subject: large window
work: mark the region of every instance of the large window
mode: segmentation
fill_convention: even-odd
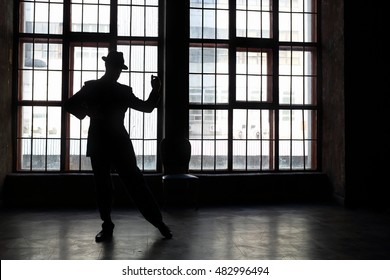
[[[191,169],[201,171],[245,171],[272,171],[313,170],[317,169],[317,114],[317,84],[317,12],[316,0],[239,0],[235,1],[221,0],[190,0],[190,39],[189,92],[190,96],[189,127],[189,135],[192,145]]]
[[[82,171],[91,169],[90,162],[85,156],[89,121],[88,117],[81,121],[63,111],[62,106],[64,101],[79,90],[87,80],[96,79],[104,74],[104,62],[101,58],[107,54],[109,49],[113,48],[123,52],[129,69],[123,72],[119,81],[124,84],[131,85],[136,96],[143,99],[147,98],[151,88],[149,76],[158,74],[159,18],[158,0],[137,1],[123,0],[114,1],[118,4],[113,6],[110,0],[27,0],[19,2],[18,73],[19,82],[17,96],[17,143],[16,170],[21,171]],[[145,171],[157,171],[158,110],[154,110],[151,114],[144,114],[130,109],[126,114],[125,125],[133,141],[139,167]]]
[[[317,100],[319,84],[317,75],[320,64],[318,60],[318,16],[317,0],[188,0],[189,39],[188,82],[188,105],[188,135],[192,145],[190,169],[199,172],[255,172],[316,170],[319,145],[318,126],[320,110]],[[16,136],[15,170],[28,172],[43,171],[91,171],[89,159],[85,155],[89,121],[88,117],[81,121],[65,112],[62,107],[64,101],[80,89],[85,81],[101,77],[105,69],[101,58],[111,49],[122,51],[129,69],[122,73],[119,82],[132,86],[135,94],[145,100],[150,92],[150,74],[163,76],[164,32],[169,32],[164,27],[164,0],[19,0],[19,29],[16,38],[18,49],[18,86],[15,90]],[[143,171],[154,172],[161,170],[158,148],[163,134],[163,115],[161,107],[149,114],[129,110],[126,115],[125,124],[133,142],[139,166]]]

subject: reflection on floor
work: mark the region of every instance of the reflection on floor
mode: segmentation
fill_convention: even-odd
[[[170,240],[163,240],[158,230],[145,221],[135,209],[115,209],[112,216],[116,225],[113,241],[106,243],[95,243],[94,236],[101,227],[96,210],[90,209],[55,210],[5,209],[0,210],[0,259],[5,260],[23,260],[36,259],[43,260],[62,259],[86,260],[107,259],[119,260],[144,259],[218,260],[247,259],[281,260],[374,259],[390,259],[390,213],[380,213],[364,210],[350,210],[338,205],[283,205],[203,207],[196,211],[188,208],[170,208],[163,212],[166,222],[171,228],[175,237]]]

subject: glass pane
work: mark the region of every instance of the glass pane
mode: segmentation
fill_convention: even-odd
[[[236,67],[237,71],[236,80],[236,101],[268,101],[271,97],[271,82],[267,81],[272,78],[267,74],[270,72],[269,67],[270,59],[267,52],[259,51],[258,52],[252,51],[248,52],[242,51],[238,51],[236,55]]]
[[[236,36],[239,37],[246,37],[247,31],[247,13],[244,11],[237,10],[236,13],[237,20],[236,27]]]
[[[190,38],[202,38],[202,25],[203,27],[202,20],[202,10],[198,9],[191,9],[190,12],[190,23],[191,21],[190,28]]]
[[[228,30],[229,24],[229,12],[226,10],[217,10],[217,16],[216,20],[217,30],[216,29],[217,35],[217,39],[228,39],[229,37],[229,28]]]
[[[32,142],[32,156],[31,154],[32,159],[31,166],[31,170],[39,170],[44,171],[46,166],[46,158],[45,154],[46,148],[46,139],[34,139],[33,137]]]
[[[23,20],[20,24],[20,31],[26,33],[49,34],[62,34],[63,28],[63,8],[62,1],[52,1],[52,3],[46,3],[49,1],[20,1],[20,18]],[[60,3],[53,3],[58,2]]]
[[[54,100],[58,101],[61,100],[62,90],[62,72],[58,71],[49,71],[48,74],[48,100]]]
[[[280,77],[279,78],[279,100],[281,104],[316,104],[317,99],[316,96],[317,89],[316,88],[316,78],[315,73],[316,73],[314,57],[313,53],[309,51],[301,52],[303,51],[280,51],[279,64]]]
[[[202,137],[202,110],[190,110],[189,113],[189,138],[192,139],[201,139]]]
[[[146,34],[145,35],[149,37],[157,37],[158,35],[158,21],[159,17],[158,16],[158,7],[147,7],[146,10],[146,21],[145,25],[146,31],[145,29]]]
[[[225,103],[226,105],[229,101],[229,76],[227,75],[217,75],[216,80],[217,87],[216,88],[216,103],[221,104]]]
[[[189,102],[192,103],[201,103],[202,97],[202,75],[196,74],[191,74],[189,77]]]
[[[145,67],[145,71],[149,73],[157,73],[158,69],[158,50],[157,46],[145,46],[145,61],[144,63]]]
[[[144,1],[125,1],[121,0],[123,1],[118,1],[118,20],[117,25],[118,31],[118,35],[123,36],[139,36],[158,37],[158,24],[159,18],[158,5],[158,1],[154,0]]]
[[[189,139],[194,141],[194,146],[192,147],[191,166],[192,169],[206,169],[210,170],[223,169],[227,169],[227,162],[228,116],[228,110],[190,110],[189,115],[189,124],[190,128],[189,133]],[[196,139],[203,139],[201,143],[197,142]],[[211,140],[206,142],[205,139]]]
[[[205,0],[201,1],[190,1],[190,38],[217,39],[228,39],[229,34],[228,30],[229,26],[229,20],[228,1],[224,0],[216,1],[208,1]]]
[[[47,98],[47,86],[48,82],[47,77],[47,71],[41,71],[37,70],[33,72],[33,77],[32,81],[33,85],[33,100],[46,100]]]
[[[98,6],[96,5],[83,5],[82,8],[82,16],[81,20],[82,32],[98,32]]]
[[[20,168],[23,170],[60,170],[60,153],[61,115],[61,107],[27,106],[19,107],[21,119],[20,118],[21,129],[18,134],[18,149],[20,153]]]
[[[32,160],[31,153],[31,146],[32,140],[30,139],[19,139],[18,141],[18,145],[20,152],[20,157],[19,155],[20,163],[20,169],[23,170],[28,171],[26,170],[31,170],[31,158]]]
[[[145,16],[144,7],[141,7],[133,6],[131,10],[131,35],[134,36],[145,36],[144,32],[145,26]]]
[[[300,51],[285,50],[281,50],[280,52],[279,50],[279,73],[282,75],[302,75],[304,74],[304,70],[305,62],[311,64],[309,65],[313,65],[311,61],[305,61],[304,56],[304,52]]]
[[[105,5],[101,5],[99,6],[98,7],[98,32],[103,32],[107,33],[109,32],[110,22],[110,6]]]
[[[190,101],[191,103],[218,104],[228,103],[229,82],[228,73],[229,69],[228,64],[228,48],[215,47],[217,48],[206,47],[202,48],[198,47],[191,47],[189,52],[190,58],[189,57],[190,63],[189,67],[190,75],[189,87]]]
[[[316,42],[316,32],[315,28],[317,25],[317,12],[315,4],[314,6],[315,1],[309,0],[295,0],[291,1],[283,0],[279,0],[279,41],[306,42]]]
[[[71,31],[76,32],[89,32],[108,33],[110,29],[110,7],[108,1],[83,1],[83,2],[72,0],[71,9]]]
[[[316,128],[315,130],[317,120],[316,111],[308,110],[280,110],[279,133],[280,137],[279,146],[279,168],[284,169],[310,169],[315,168],[315,163],[312,159],[316,152]]]
[[[21,81],[20,96],[20,100],[48,100],[52,101],[61,99],[62,81],[62,76],[61,72],[62,66],[62,45],[46,42],[44,43],[23,43],[21,46],[21,59],[19,69],[21,69],[19,73]]]
[[[192,7],[201,8],[202,6],[203,0],[190,0],[190,7]]]
[[[83,10],[82,12],[83,6],[81,5],[71,5],[71,12],[72,18],[71,27],[71,31],[77,32],[81,32],[82,30],[82,16]]]
[[[28,137],[26,138],[32,137],[33,128],[32,125],[32,107],[28,106],[24,106],[18,109],[21,111],[21,121],[20,119],[21,124],[21,128],[19,131],[19,137]]]
[[[216,79],[215,75],[203,75],[203,93],[204,91],[203,98],[203,103],[215,103],[215,87],[216,89],[215,83],[215,79]]]
[[[108,47],[98,47],[100,46],[92,47],[83,47],[77,46],[73,48],[73,64],[70,65],[70,69],[79,70],[83,70],[85,75],[90,71],[94,71],[92,76],[95,80],[98,76],[96,71],[100,71],[100,73],[103,73],[105,68],[104,63],[102,57],[107,55],[108,51]]]
[[[143,141],[141,140],[139,140],[133,139],[132,142],[135,154],[136,154],[136,158],[138,167],[142,170],[143,170],[144,166],[144,162],[143,157],[144,153],[143,148],[143,144],[142,146]]]
[[[85,139],[71,139],[69,142],[69,170],[92,170],[89,157],[85,157],[86,153],[87,140]]]
[[[237,1],[236,18],[237,18],[236,25],[236,37],[261,38],[271,38],[271,4],[270,0],[240,0]]]
[[[135,46],[131,46],[131,51],[130,53],[131,57],[130,61],[131,61],[130,65],[130,69],[133,71],[143,71],[144,69],[144,58],[145,60],[144,51],[145,51],[144,46],[139,46],[133,45]]]
[[[48,129],[48,137],[51,138],[60,138],[61,136],[61,107],[48,107],[48,119],[47,123]]]
[[[205,170],[215,170],[215,153],[216,145],[215,141],[213,141],[203,140],[202,147],[202,169]]]
[[[60,170],[60,165],[61,145],[61,140],[59,139],[48,139],[47,142],[47,170],[55,171],[56,170]]]
[[[46,3],[35,3],[35,9],[37,12],[33,15],[35,16],[34,23],[35,24],[34,33],[48,33],[49,31],[49,5]]]
[[[157,169],[157,149],[158,145],[157,140],[154,140],[150,141],[145,141],[144,146],[144,170],[147,170],[152,171]]]
[[[33,137],[36,138],[43,138],[47,137],[47,111],[46,107],[41,107],[35,106],[37,107],[33,107],[33,116],[32,120],[33,128]]]
[[[248,11],[247,14],[247,37],[250,37],[261,38],[261,13],[259,12]]]
[[[204,10],[203,13],[203,36],[201,37],[205,38],[212,39],[216,37],[216,32],[215,23],[216,21],[215,16],[216,18],[215,11],[213,10]]]
[[[53,3],[49,4],[49,6],[50,11],[49,12],[49,33],[52,34],[62,34],[63,32],[63,5],[61,4],[52,4]]]
[[[271,120],[272,122],[272,113],[268,110],[253,110],[235,109],[233,113],[233,170],[268,170],[273,168],[270,158],[274,151],[273,142],[272,129]]]

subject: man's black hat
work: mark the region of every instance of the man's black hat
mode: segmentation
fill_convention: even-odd
[[[124,60],[123,53],[115,50],[113,50],[109,52],[107,56],[103,56],[102,59],[108,64],[112,66],[119,67],[122,69],[126,70],[129,68],[124,64]]]

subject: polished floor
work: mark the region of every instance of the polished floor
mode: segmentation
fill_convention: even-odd
[[[95,209],[4,209],[0,210],[0,260],[97,260],[101,259],[124,260],[241,260],[252,260],[256,259],[269,260],[386,260],[390,259],[390,214],[386,212],[378,212],[367,210],[349,210],[339,205],[315,204],[281,204],[277,205],[201,207],[198,211],[187,208],[174,207],[166,209],[163,213],[166,222],[171,228],[175,237],[170,240],[164,240],[156,229],[146,222],[135,209],[115,209],[113,216],[116,225],[113,241],[106,243],[95,243],[94,237],[101,225]]]

